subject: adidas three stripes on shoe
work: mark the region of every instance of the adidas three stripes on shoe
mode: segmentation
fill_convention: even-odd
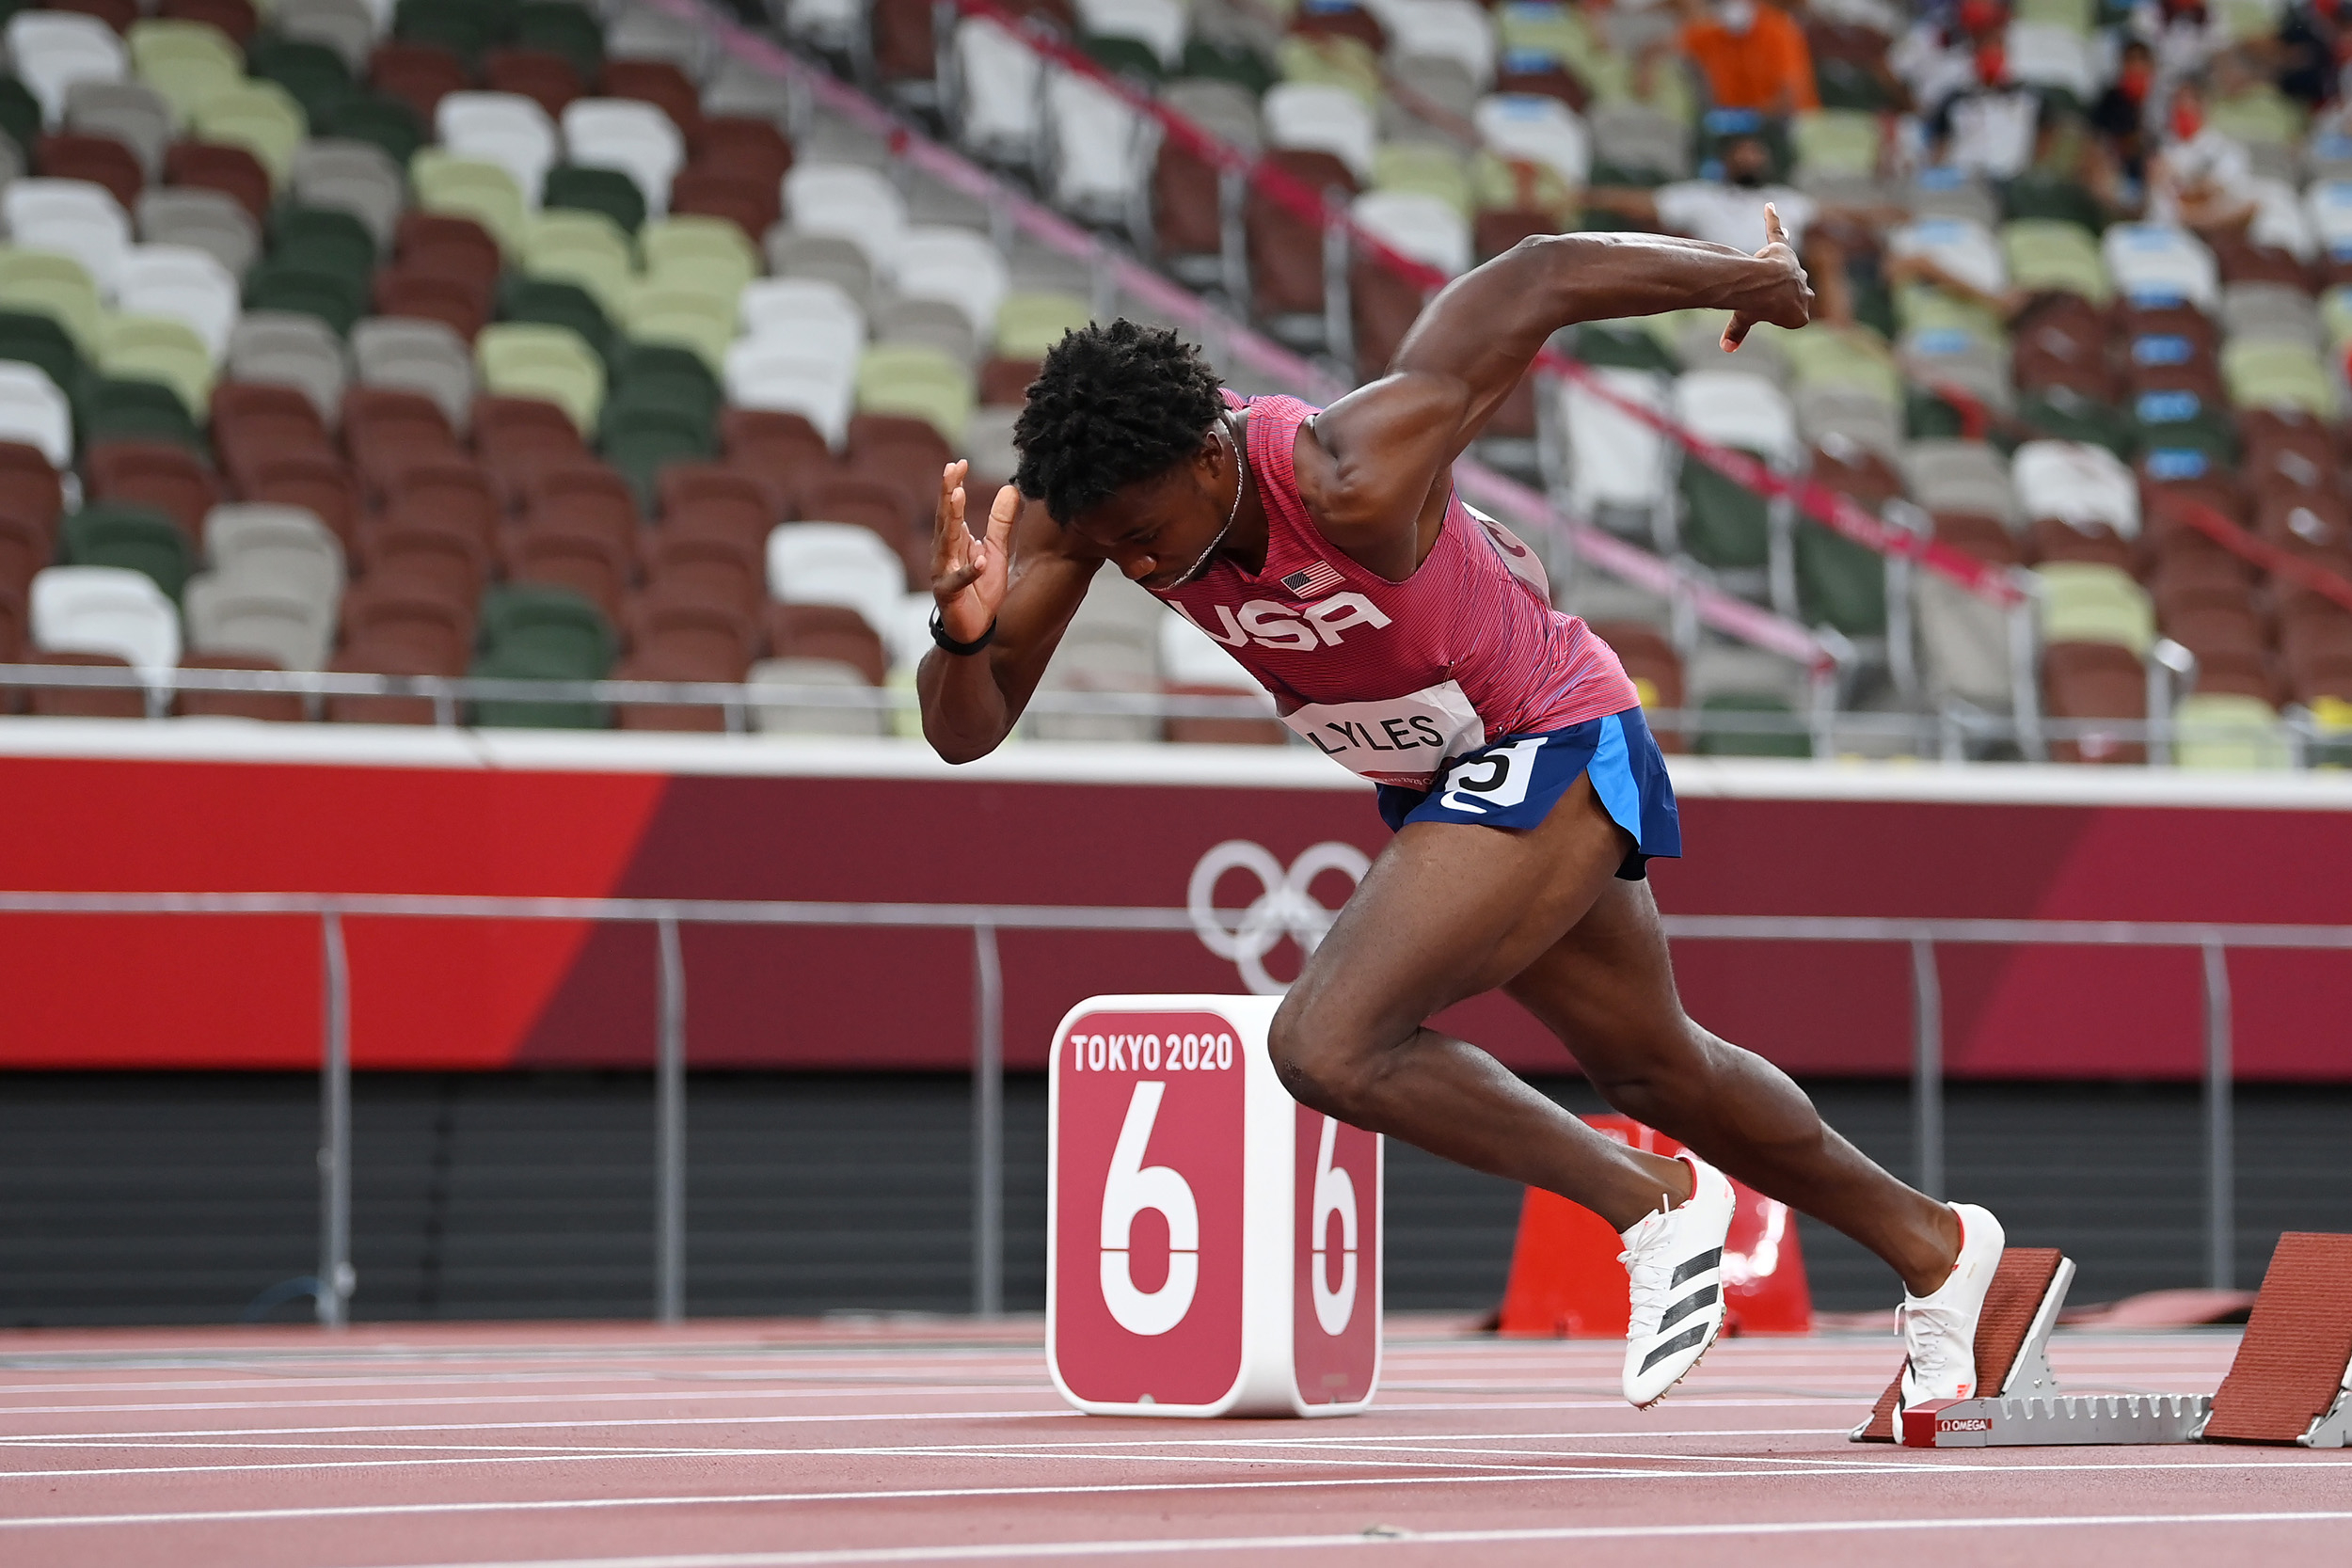
[[[1694,1367],[1720,1332],[1725,1318],[1722,1268],[1724,1250],[1737,1198],[1728,1180],[1712,1167],[1687,1153],[1678,1156],[1693,1170],[1692,1196],[1676,1208],[1655,1211],[1622,1235],[1626,1249],[1618,1257],[1629,1273],[1630,1309],[1622,1386],[1627,1401],[1643,1409],[1656,1403]]]

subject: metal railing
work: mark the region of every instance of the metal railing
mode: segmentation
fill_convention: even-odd
[[[973,1312],[998,1316],[1004,1306],[1003,973],[996,934],[1004,930],[1198,931],[1196,915],[1186,908],[254,893],[0,893],[0,914],[312,917],[319,922],[324,1001],[321,1058],[320,1253],[315,1292],[319,1323],[341,1327],[357,1280],[351,1260],[350,966],[343,927],[347,918],[565,921],[650,924],[657,935],[654,1295],[656,1319],[671,1323],[684,1317],[687,1232],[685,1073],[689,1053],[686,968],[679,932],[687,925],[960,930],[970,933],[973,956]],[[1670,940],[1899,944],[1910,953],[1914,1006],[1911,1060],[1915,1185],[1939,1197],[1945,1185],[1944,1058],[1938,945],[2153,947],[2193,950],[2201,956],[2207,1284],[2228,1290],[2234,1280],[2233,1065],[2228,955],[2232,949],[2352,951],[2352,926],[1667,915]],[[1290,934],[1311,942],[1321,932],[1299,925]]]
[[[920,709],[914,688],[626,680],[559,680],[202,669],[140,670],[112,666],[0,664],[0,689],[136,692],[148,720],[171,717],[182,694],[294,695],[304,700],[306,719],[322,718],[326,698],[408,699],[430,702],[434,724],[448,729],[474,722],[483,704],[567,706],[596,711],[577,727],[598,728],[614,709],[670,707],[715,708],[723,732],[823,730],[818,715],[872,714],[874,733],[898,733]],[[2308,708],[2291,705],[2277,723],[2175,719],[2167,712],[2183,678],[2157,657],[2149,661],[2152,720],[2037,718],[2028,722],[1952,698],[1932,714],[1836,710],[1817,685],[1810,703],[1783,711],[1734,708],[1644,708],[1652,732],[1737,753],[1735,739],[1796,740],[1818,761],[1864,747],[1960,762],[2006,748],[2029,756],[2040,742],[2074,743],[2094,762],[2120,747],[2140,746],[2151,765],[2167,765],[2183,743],[2238,745],[2296,768],[2352,760],[2352,732],[2324,726]],[[1084,690],[1063,688],[1035,691],[1025,708],[1023,733],[1037,735],[1036,719],[1097,718],[1271,721],[1273,702],[1262,692]]]

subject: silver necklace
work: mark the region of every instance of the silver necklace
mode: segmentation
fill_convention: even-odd
[[[1216,427],[1234,455],[1236,467],[1236,492],[1226,522],[1193,564],[1172,586],[1181,587],[1190,583],[1205,571],[1237,520],[1239,510],[1249,483],[1249,468],[1244,450],[1232,436],[1225,417],[1221,415]]]

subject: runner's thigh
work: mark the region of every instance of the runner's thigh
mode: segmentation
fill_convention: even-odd
[[[1611,880],[1576,922],[1502,988],[1564,1043],[1596,1082],[1636,1076],[1703,1049],[1700,1033],[1686,1019],[1675,986],[1667,945],[1649,883]]]
[[[1402,1038],[1444,1006],[1503,985],[1577,924],[1627,854],[1630,839],[1605,815],[1587,778],[1579,778],[1538,827],[1525,832],[1448,823],[1408,823],[1381,853],[1290,991],[1284,1010],[1376,1048]]]

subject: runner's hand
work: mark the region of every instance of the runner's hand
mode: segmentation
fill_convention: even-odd
[[[1726,353],[1738,350],[1753,326],[1760,321],[1794,330],[1810,322],[1814,294],[1804,271],[1788,242],[1775,207],[1768,202],[1765,209],[1767,244],[1756,254],[1757,261],[1772,263],[1772,274],[1752,293],[1748,302],[1736,309],[1722,337],[1722,347]]]
[[[1008,593],[1010,535],[1022,505],[1019,490],[1009,483],[1000,488],[992,506],[984,536],[975,540],[965,523],[967,461],[956,460],[944,468],[936,516],[931,585],[945,632],[959,642],[976,641],[987,632]]]

